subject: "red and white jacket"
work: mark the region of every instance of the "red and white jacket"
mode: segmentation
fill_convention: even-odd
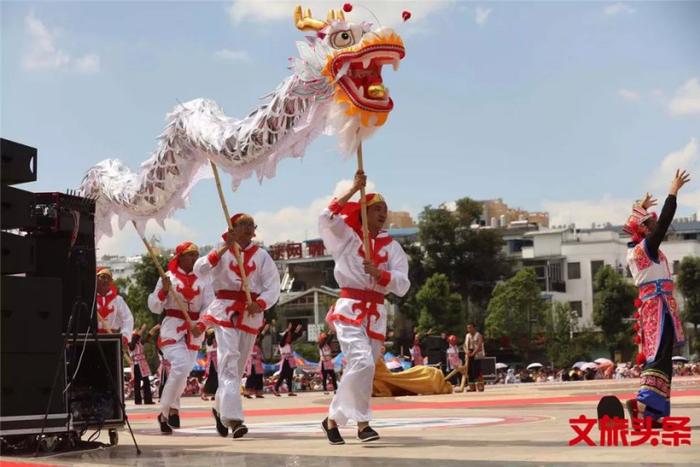
[[[256,335],[263,324],[263,313],[252,315],[246,311],[246,298],[242,286],[242,279],[236,259],[232,251],[228,250],[219,256],[216,250],[212,250],[207,256],[199,258],[194,266],[194,271],[197,276],[210,279],[214,294],[214,299],[206,311],[204,318],[206,323],[212,325],[239,329],[245,332]],[[252,299],[256,301],[263,311],[270,308],[278,301],[280,293],[280,279],[277,267],[270,255],[263,249],[251,243],[246,249],[241,251]]]
[[[98,316],[98,333],[106,333],[110,330],[114,332],[120,332],[125,340],[125,344],[130,342],[133,332],[133,316],[125,300],[119,295],[117,287],[112,285],[106,295],[96,294],[96,304]]]
[[[204,336],[205,324],[202,320],[203,313],[212,299],[211,286],[193,273],[187,274],[179,267],[174,271],[169,270],[165,273],[171,282],[171,290],[167,295],[162,287],[162,282],[160,278],[154,290],[148,297],[148,306],[152,313],[165,315],[161,325],[158,346],[162,347],[175,344],[184,340],[188,349],[195,351],[201,347]],[[202,332],[199,337],[194,337],[189,330],[189,325],[173,294],[179,294],[182,302],[187,305],[190,318]]]
[[[400,297],[406,294],[410,287],[408,275],[408,258],[400,245],[383,230],[377,237],[370,240],[373,261],[382,272],[380,279],[376,281],[364,271],[363,261],[365,257],[362,238],[351,227],[347,225],[340,214],[340,207],[335,201],[323,211],[319,219],[319,232],[326,248],[331,254],[335,262],[334,276],[341,289],[341,296],[329,311],[326,319],[331,327],[336,320],[358,326],[365,325],[369,338],[384,341],[387,324],[387,313],[384,303],[384,296],[390,292]]]
[[[666,308],[673,323],[674,331],[674,344],[679,347],[684,341],[683,323],[679,315],[678,306],[673,294],[674,286],[667,258],[662,251],[658,249],[658,262],[654,261],[649,254],[646,247],[646,240],[643,240],[628,250],[627,263],[635,284],[639,290],[639,295],[636,304],[638,311],[634,314],[637,321],[633,328],[638,332],[634,342],[640,345],[640,353],[648,363],[656,360],[663,330],[664,308]]]

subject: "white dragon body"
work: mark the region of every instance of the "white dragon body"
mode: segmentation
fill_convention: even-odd
[[[392,64],[395,70],[405,54],[402,39],[390,28],[373,29],[369,23],[351,23],[346,21],[342,11],[330,11],[325,22],[313,19],[310,10],[295,9],[295,23],[300,30],[315,31],[315,35],[297,43],[299,57],[293,58],[290,69],[294,72],[265,98],[265,102],[241,120],[226,116],[220,106],[208,99],[195,99],[176,106],[167,116],[167,126],[160,136],[157,150],[142,164],[139,173],[134,173],[119,160],[113,159],[104,160],[91,168],[84,177],[80,187],[81,195],[96,199],[96,238],[112,234],[111,218],[116,215],[121,229],[127,222],[134,221],[141,232],[148,220],[153,219],[162,225],[174,210],[185,207],[192,187],[209,173],[210,160],[232,177],[232,189],[236,189],[242,180],[255,173],[260,181],[274,176],[278,162],[285,157],[302,157],[311,141],[322,133],[338,135],[342,153],[351,154],[360,143],[385,122],[394,105],[382,81],[381,72],[383,65]]]

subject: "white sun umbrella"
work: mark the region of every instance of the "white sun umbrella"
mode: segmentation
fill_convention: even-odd
[[[544,366],[540,363],[535,362],[528,365],[527,368],[529,370],[537,368],[541,368]]]
[[[610,359],[604,358],[601,358],[603,357],[597,359],[593,362],[601,366],[609,366],[614,364]]]
[[[677,362],[688,363],[689,361],[686,357],[680,356],[674,356],[673,358],[672,356],[672,361]]]
[[[581,361],[574,363],[572,366],[572,368],[581,369],[589,362],[582,361]]]
[[[595,363],[593,362],[589,362],[582,366],[581,368],[582,370],[595,369],[599,368],[597,367],[599,366]]]
[[[509,366],[504,363],[498,362],[497,364],[496,362],[495,368],[498,370],[503,369],[507,369],[508,367]]]

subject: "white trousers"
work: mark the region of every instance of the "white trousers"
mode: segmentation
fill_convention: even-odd
[[[161,350],[171,365],[163,391],[160,399],[161,409],[161,413],[166,417],[168,416],[171,408],[180,410],[180,398],[186,386],[188,377],[196,361],[197,351],[187,349],[184,339],[174,344],[163,346]]]
[[[219,386],[215,396],[215,407],[222,421],[226,425],[233,421],[244,421],[240,389],[242,376],[246,361],[252,350],[256,336],[238,329],[215,326],[215,334],[217,343],[218,377]]]
[[[364,323],[359,326],[350,325],[336,320],[334,324],[338,341],[347,363],[344,369],[340,383],[329,408],[329,418],[333,420],[339,425],[344,425],[350,420],[357,422],[367,422],[371,420],[371,410],[370,403],[375,367],[375,362],[379,355],[382,342],[368,337]]]

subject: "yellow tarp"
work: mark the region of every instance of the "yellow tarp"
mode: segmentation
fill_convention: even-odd
[[[453,386],[448,382],[444,381],[444,375],[440,370],[432,367],[424,366],[418,366],[396,373],[390,372],[381,358],[377,360],[376,364],[372,395],[375,397],[384,397],[410,395],[451,394],[453,391]]]

